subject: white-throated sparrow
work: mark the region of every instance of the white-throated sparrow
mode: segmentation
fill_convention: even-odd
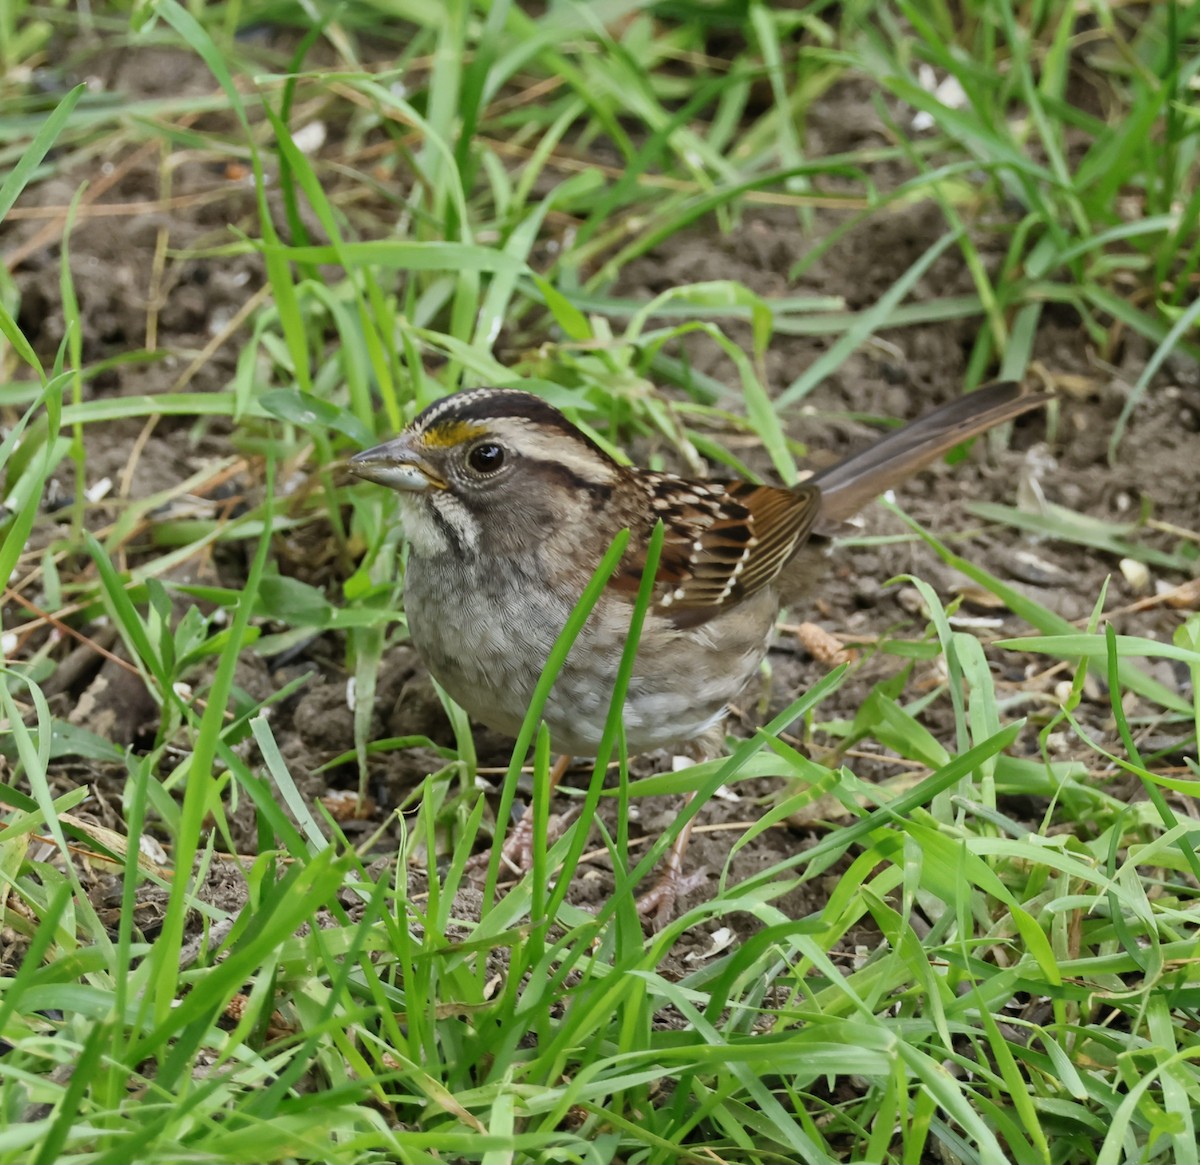
[[[351,458],[353,474],[399,491],[409,556],[404,588],[409,634],[430,672],[472,717],[509,736],[517,733],[552,645],[604,553],[622,528],[632,532],[626,555],[573,646],[544,708],[553,746],[566,754],[592,756],[599,745],[652,530],[661,517],[665,533],[653,604],[645,623],[624,710],[625,735],[631,753],[684,744],[709,735],[761,664],[768,647],[789,568],[818,522],[840,521],[959,443],[1047,401],[1005,382],[962,396],[793,488],[735,482],[696,481],[619,464],[549,404],[532,394],[507,388],[463,391],[431,405],[397,438]]]

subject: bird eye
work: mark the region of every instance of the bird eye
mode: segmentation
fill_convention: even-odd
[[[470,468],[479,474],[490,474],[496,472],[503,464],[505,455],[503,449],[500,445],[490,442],[484,442],[474,447],[468,454],[467,461]]]

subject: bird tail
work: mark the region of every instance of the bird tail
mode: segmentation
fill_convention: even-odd
[[[959,444],[995,426],[1048,403],[1050,394],[1025,392],[1016,382],[996,382],[964,395],[905,426],[886,435],[867,448],[816,474],[812,481],[820,487],[822,496],[821,518],[842,521],[854,515],[877,496],[893,488]]]

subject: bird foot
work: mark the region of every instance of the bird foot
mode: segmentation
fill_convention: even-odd
[[[531,808],[527,807],[525,812],[509,833],[501,851],[501,868],[519,879],[533,867],[533,825]],[[494,847],[490,847],[469,859],[465,867],[467,875],[480,882],[485,878]],[[562,834],[569,823],[569,814],[553,814],[548,817],[546,837],[543,842],[543,849],[547,851]]]
[[[638,914],[656,931],[662,930],[672,919],[679,898],[704,884],[707,877],[707,869],[701,868],[684,875],[678,862],[674,861],[675,854],[671,853],[665,861],[660,875],[654,886],[637,900]]]

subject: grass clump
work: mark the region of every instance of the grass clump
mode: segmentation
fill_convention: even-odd
[[[963,380],[1030,375],[1072,393],[1097,379],[1048,364],[1044,336],[1067,320],[1097,361],[1142,354],[1105,452],[1120,459],[1132,410],[1196,356],[1196,5],[943,4],[562,6],[188,5],[162,0],[134,11],[9,4],[0,20],[5,275],[0,278],[3,670],[0,674],[0,1161],[587,1161],[1171,1161],[1196,1157],[1194,771],[1198,626],[1183,602],[1170,642],[1104,623],[1158,609],[1152,596],[1116,611],[1104,589],[1079,625],[973,560],[981,546],[905,530],[1035,633],[984,647],[957,602],[913,576],[919,619],[880,638],[885,669],[834,668],[717,761],[647,777],[618,753],[575,794],[581,811],[515,887],[474,889],[465,867],[480,835],[506,819],[524,767],[539,833],[548,819],[549,745],[532,714],[495,806],[469,723],[451,706],[447,734],[387,740],[379,721],[404,640],[401,538],[387,498],[345,486],[338,463],[447,391],[487,382],[528,386],[560,405],[607,446],[680,467],[796,474],[791,408],[921,329],[958,335]],[[642,933],[633,896],[684,819],[646,842],[629,825],[644,796],[700,791],[689,813],[732,791],[747,809],[713,892],[655,936]],[[1187,588],[1197,537],[1179,521],[1102,523],[1066,508],[980,505],[977,515],[1159,570]],[[711,268],[661,288],[637,273],[703,238],[708,249],[785,214],[804,251],[771,289]],[[937,228],[896,257],[879,291],[826,283],[830,256],[860,232],[932,205]],[[345,787],[326,798],[312,740],[288,728],[297,700],[334,681],[345,691],[343,745],[320,755]],[[139,214],[146,219],[144,283],[120,288],[121,247],[98,263],[97,234]],[[850,89],[875,129],[816,149],[826,103]],[[396,755],[421,747],[420,775],[372,813]],[[595,910],[582,908],[595,839],[618,873]],[[171,82],[128,95],[157,66]],[[83,692],[112,716],[75,714]]]

